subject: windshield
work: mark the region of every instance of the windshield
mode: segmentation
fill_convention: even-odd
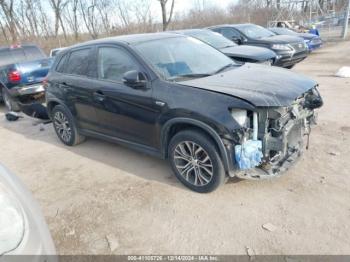
[[[291,30],[284,28],[271,28],[270,30],[275,33],[281,35],[289,35],[293,36],[298,34],[297,33]]]
[[[185,34],[196,38],[202,41],[207,43],[212,46],[218,49],[222,49],[222,48],[235,46],[237,45],[223,36],[221,34],[209,31],[204,30],[202,31],[197,31],[189,32],[185,32]]]
[[[244,34],[248,37],[254,39],[258,39],[266,37],[270,37],[275,35],[276,34],[260,26],[256,25],[243,25],[245,26],[240,26],[238,29]]]
[[[171,38],[161,39],[140,43],[135,46],[136,50],[147,60],[158,73],[161,76],[166,80],[178,80],[182,78],[197,77],[202,77],[211,75],[216,73],[222,69],[234,64],[232,60],[219,51],[197,39],[190,37],[173,37]]]

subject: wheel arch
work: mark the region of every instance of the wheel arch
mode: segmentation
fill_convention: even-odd
[[[201,121],[193,119],[187,118],[176,118],[170,120],[166,122],[162,129],[161,134],[161,146],[162,156],[167,159],[168,155],[168,146],[171,139],[175,134],[183,130],[190,129],[197,129],[203,132],[209,136],[213,141],[217,147],[217,148],[222,159],[225,170],[227,173],[229,170],[229,160],[228,155],[223,142],[221,138],[217,132],[213,128],[207,124]]]
[[[55,106],[60,105],[64,107],[68,110],[67,106],[61,101],[58,99],[53,99],[47,102],[47,111],[50,118],[51,118],[51,115],[52,111]]]

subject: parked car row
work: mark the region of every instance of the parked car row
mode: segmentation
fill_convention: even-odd
[[[275,28],[270,28],[268,29],[278,35],[289,35],[303,38],[308,47],[308,49],[310,52],[317,49],[321,47],[323,43],[322,44],[322,40],[318,35],[307,33],[298,33],[292,30],[285,28],[273,27]]]
[[[322,99],[317,89],[317,82],[276,66],[289,68],[307,56],[308,48],[303,39],[294,36],[278,35],[260,26],[245,24],[217,26],[207,29],[189,30],[161,33],[121,36],[91,41],[59,50],[52,64],[50,59],[39,56],[25,68],[22,61],[12,62],[0,68],[4,72],[2,80],[6,103],[6,94],[15,92],[33,97],[45,91],[45,112],[52,121],[56,134],[63,143],[69,146],[77,145],[91,136],[122,144],[164,159],[168,159],[177,178],[187,187],[197,192],[210,192],[225,182],[228,177],[237,177],[247,179],[260,179],[278,176],[290,167],[302,153],[304,145],[304,136],[309,136],[311,127],[315,122],[314,110],[322,106]],[[29,108],[39,108],[40,101],[28,106],[22,102],[25,96],[20,95],[15,102],[30,113]],[[10,50],[19,52],[27,46],[22,46]],[[51,67],[48,75],[42,72]],[[23,90],[33,91],[25,94]]]

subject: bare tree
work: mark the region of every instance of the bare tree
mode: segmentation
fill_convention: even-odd
[[[62,12],[65,7],[68,3],[68,0],[50,0],[50,3],[52,8],[54,12],[55,18],[55,28],[54,33],[55,31],[55,37],[57,37],[60,25],[62,25],[61,26],[65,39],[67,38],[66,33],[65,27],[62,18]]]
[[[129,7],[130,2],[129,0],[127,4],[125,0],[115,0],[115,4],[117,8],[120,19],[124,27],[127,27],[130,23],[131,21],[129,11],[130,11],[128,7]]]
[[[96,39],[97,38],[99,34],[98,31],[98,27],[97,20],[95,14],[95,12],[96,4],[94,0],[90,2],[90,3],[84,0],[79,0],[80,5],[80,9],[83,20],[86,27],[89,32],[90,36],[94,39]]]
[[[80,30],[79,21],[80,23],[78,15],[79,1],[77,0],[70,0],[63,11],[63,15],[70,29],[73,33],[75,41],[76,40],[78,40],[79,36],[79,28]]]
[[[167,4],[169,0],[158,0],[160,3],[162,14],[163,31],[166,31],[168,27],[168,26],[171,21],[173,15],[175,0],[170,0],[171,2],[170,11],[168,16],[167,8]]]
[[[113,12],[111,12],[112,8],[112,4],[111,0],[99,0],[96,4],[97,13],[101,24],[105,33],[108,34],[110,34],[111,27],[111,23],[109,15]]]
[[[0,6],[4,15],[9,32],[14,43],[17,42],[18,38],[17,32],[16,17],[14,9],[14,0],[10,0],[6,1],[4,0],[0,0]]]
[[[2,20],[1,18],[3,17],[0,17],[0,26],[1,32],[7,44],[9,41],[9,39],[7,35],[6,29],[3,23],[2,24]]]

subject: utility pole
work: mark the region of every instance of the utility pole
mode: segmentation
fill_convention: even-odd
[[[345,18],[344,20],[344,24],[343,28],[342,37],[344,39],[346,39],[348,31],[349,16],[350,8],[350,0],[348,0],[348,2],[345,13],[344,18]]]

